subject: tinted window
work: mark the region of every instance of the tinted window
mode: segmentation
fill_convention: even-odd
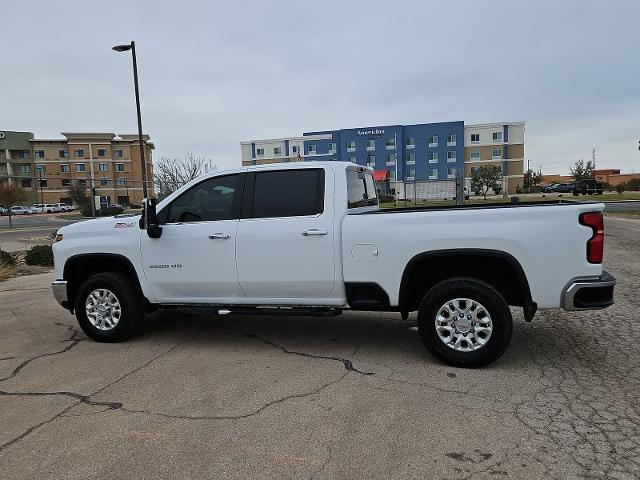
[[[371,174],[363,172],[359,172],[354,170],[347,170],[347,181],[348,203],[348,208],[355,208],[367,206],[377,205],[378,201],[376,191],[374,180]]]
[[[241,177],[237,175],[229,175],[209,179],[198,184],[187,191],[174,200],[167,208],[163,210],[161,218],[165,217],[164,210],[166,210],[166,223],[224,220],[238,218],[238,209],[241,184]]]
[[[324,201],[324,171],[320,169],[307,169],[303,170],[295,170],[260,172],[255,175],[253,218],[282,217],[313,215],[322,213]]]

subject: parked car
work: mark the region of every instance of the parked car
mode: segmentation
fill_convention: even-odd
[[[43,213],[44,204],[35,204],[30,207],[30,210],[32,214],[36,214]]]
[[[73,210],[73,208],[72,206],[65,203],[59,203],[57,204],[56,204],[59,209],[60,212],[69,212]]]
[[[53,243],[54,269],[53,295],[62,306],[74,312],[82,329],[94,340],[106,342],[122,341],[134,333],[144,314],[164,305],[207,306],[220,314],[336,315],[346,310],[399,312],[404,319],[415,310],[423,343],[434,356],[454,366],[477,367],[498,359],[509,345],[513,326],[510,306],[522,307],[525,320],[532,321],[537,309],[589,310],[612,306],[615,279],[602,269],[604,237],[603,203],[573,202],[454,206],[380,209],[372,171],[347,162],[302,162],[275,164],[212,172],[193,180],[160,202],[156,208],[155,199],[145,201],[142,215],[107,217],[63,226]]]
[[[8,211],[5,207],[0,205],[0,216],[8,215]]]
[[[560,183],[555,182],[553,183],[551,183],[541,188],[541,192],[546,193],[551,193],[555,190],[553,189]]]
[[[31,213],[30,209],[26,207],[22,206],[12,206],[11,209],[11,215],[30,215]]]
[[[559,184],[555,186],[552,192],[553,193],[571,193],[574,191],[575,185],[574,183],[559,183]]]
[[[59,204],[45,204],[43,208],[45,214],[46,213],[58,213],[62,211],[59,206]]]
[[[575,183],[575,187],[573,191],[573,196],[577,196],[580,194],[585,195],[599,194],[603,194],[603,184],[594,179],[584,179]]]

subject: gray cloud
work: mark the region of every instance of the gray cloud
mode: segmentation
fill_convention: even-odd
[[[134,132],[136,128],[129,55],[112,53],[111,45],[135,39],[138,47],[144,124],[157,146],[156,155],[182,155],[189,151],[212,158],[220,166],[239,165],[239,142],[246,139],[297,134],[306,131],[359,126],[461,120],[471,123],[510,120],[527,121],[527,158],[549,172],[567,172],[569,164],[597,148],[599,166],[640,170],[638,143],[640,138],[637,47],[640,43],[640,4],[635,1],[405,1],[393,2],[371,1],[224,1],[141,2],[113,0],[109,2],[65,1],[9,2],[2,6],[2,88],[0,106],[1,128],[33,131],[40,137],[56,136],[62,131],[101,131]]]

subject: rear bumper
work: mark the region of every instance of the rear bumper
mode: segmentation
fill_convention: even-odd
[[[606,271],[603,271],[602,275],[597,277],[582,277],[573,279],[565,289],[563,296],[563,308],[568,311],[601,309],[611,306],[614,302],[613,296],[616,279]]]
[[[56,280],[52,282],[52,291],[55,298],[59,304],[66,308],[68,307],[67,281],[63,280]]]

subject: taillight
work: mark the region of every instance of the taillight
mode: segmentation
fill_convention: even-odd
[[[603,258],[604,236],[604,225],[602,212],[587,212],[580,215],[579,220],[580,224],[591,227],[593,231],[593,235],[587,242],[587,258],[588,262],[597,264],[602,263]]]

